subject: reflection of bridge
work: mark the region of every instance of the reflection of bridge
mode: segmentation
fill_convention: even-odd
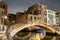
[[[20,31],[26,28],[29,28],[27,29],[31,30],[30,27],[38,26],[44,29],[46,29],[52,32],[52,33],[56,33],[56,31],[55,27],[52,27],[49,25],[40,20],[36,21],[32,23],[23,24],[19,23],[12,26],[11,25],[12,28],[10,30],[10,36],[13,37],[14,37],[15,34]]]

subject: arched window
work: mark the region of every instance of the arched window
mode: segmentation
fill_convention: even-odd
[[[29,19],[29,21],[32,21],[32,16],[30,16]]]
[[[3,5],[3,8],[5,8],[5,5]]]
[[[36,17],[34,17],[34,20],[36,20]]]
[[[44,15],[47,15],[47,11],[46,12],[45,10]]]

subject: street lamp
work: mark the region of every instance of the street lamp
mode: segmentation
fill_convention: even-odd
[[[4,16],[4,19],[7,19],[7,16]]]

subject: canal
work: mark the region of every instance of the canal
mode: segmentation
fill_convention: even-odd
[[[42,36],[40,35],[41,33],[34,33],[34,32],[20,32],[16,34],[13,38],[14,40],[60,40],[60,36],[45,35],[45,37],[44,38],[41,38]],[[38,34],[39,34],[39,37]],[[37,35],[36,35],[37,34]],[[37,36],[37,37],[36,37]]]

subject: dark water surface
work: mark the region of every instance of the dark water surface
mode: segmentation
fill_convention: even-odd
[[[37,33],[29,32],[20,32],[16,34],[13,39],[16,40],[36,40],[35,37],[36,39],[35,35],[36,37],[36,33],[38,38],[38,34]],[[60,36],[57,36],[47,35],[42,39],[41,38],[38,40],[60,40]],[[40,35],[42,33],[39,33],[39,37]]]

